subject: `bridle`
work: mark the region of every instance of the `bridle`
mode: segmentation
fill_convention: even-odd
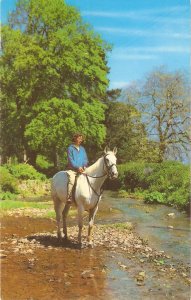
[[[108,178],[110,175],[110,171],[113,166],[115,166],[117,165],[113,163],[112,165],[108,165],[106,158],[109,154],[105,154],[103,158],[104,158],[103,171],[104,169],[104,165],[106,168],[106,173],[100,176],[93,176],[83,173],[81,174],[85,175],[89,186],[98,197],[98,199],[94,207],[95,210],[95,208],[98,204],[100,200],[104,190],[102,185],[100,189],[100,194],[98,194],[98,193],[92,186],[90,182],[89,177],[92,178],[101,178],[106,176],[106,174]]]
[[[110,169],[114,166],[116,166],[116,164],[112,163],[114,164],[108,165],[107,162],[106,157],[110,154],[106,154],[105,156],[104,154],[104,163],[106,167],[107,172],[106,170],[107,173],[106,173],[109,177],[110,173],[109,175]],[[103,167],[104,169],[104,166]]]
[[[85,173],[83,173],[81,174],[87,176],[85,177],[96,178],[101,178],[106,176],[107,174],[109,177],[109,172],[112,167],[117,165],[113,163],[112,165],[108,165],[106,159],[106,157],[110,154],[105,154],[103,158],[104,158],[103,171],[104,169],[104,165],[106,168],[106,173],[100,176],[92,176]]]

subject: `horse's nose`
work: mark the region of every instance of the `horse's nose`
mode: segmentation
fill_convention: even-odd
[[[111,176],[112,174],[112,178],[117,178],[118,176],[118,172],[113,172],[113,170]]]

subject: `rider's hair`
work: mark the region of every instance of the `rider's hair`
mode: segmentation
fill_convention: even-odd
[[[75,142],[78,137],[82,137],[84,140],[84,138],[83,134],[79,133],[75,133],[73,136],[72,141]]]

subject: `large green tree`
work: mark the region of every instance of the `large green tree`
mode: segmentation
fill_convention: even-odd
[[[105,126],[103,125],[104,117],[104,112],[105,106],[100,104],[98,101],[93,101],[91,104],[86,102],[80,105],[68,99],[64,99],[53,98],[47,101],[44,101],[33,106],[33,119],[26,127],[25,136],[31,149],[46,156],[54,162],[56,168],[60,160],[64,162],[66,158],[67,148],[68,145],[71,141],[73,134],[78,131],[83,133],[88,141],[88,145],[91,146],[99,145],[103,143],[105,136]]]
[[[97,102],[94,108],[98,110],[98,115],[102,107],[101,101],[104,97],[108,83],[107,75],[108,71],[106,55],[109,47],[89,26],[83,22],[79,13],[74,7],[68,5],[62,0],[21,0],[17,2],[16,9],[10,16],[8,24],[3,26],[2,31],[2,53],[1,62],[2,84],[2,121],[3,143],[4,154],[8,156],[14,154],[18,156],[25,149],[31,162],[34,162],[37,153],[35,147],[31,147],[32,144],[28,142],[28,135],[24,132],[30,128],[33,120],[36,116],[36,104],[41,112],[40,105],[54,98],[61,99],[64,101],[70,100],[86,109],[85,103],[91,104]],[[95,139],[92,132],[92,140],[98,144],[101,140]],[[72,115],[74,119],[77,118],[78,111]],[[90,125],[93,120],[89,118]],[[69,130],[65,137],[68,138]]]

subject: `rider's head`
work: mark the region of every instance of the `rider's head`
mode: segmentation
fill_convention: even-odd
[[[73,139],[72,139],[74,143],[74,144],[79,145],[83,142],[84,138],[82,134],[80,133],[76,133],[73,135]]]

